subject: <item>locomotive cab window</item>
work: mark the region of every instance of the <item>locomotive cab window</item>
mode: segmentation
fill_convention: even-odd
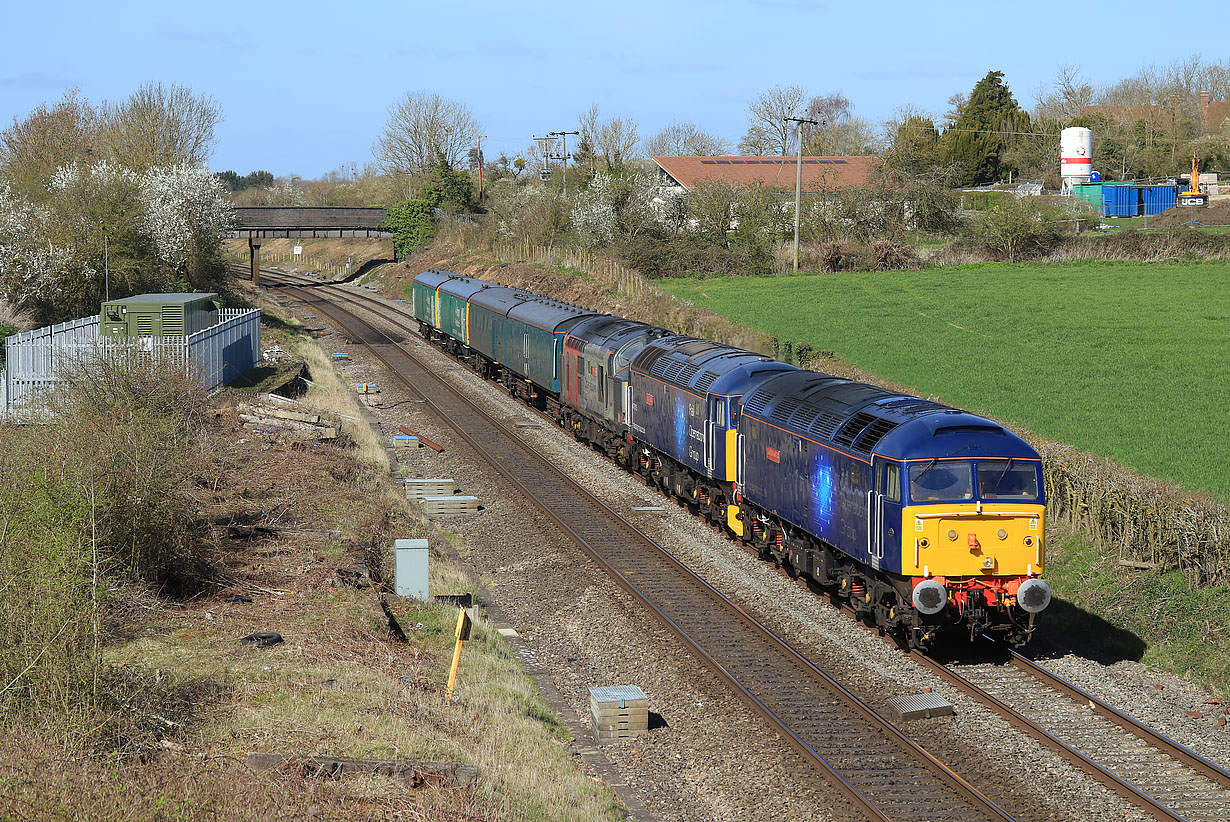
[[[969,462],[941,462],[938,458],[923,462],[912,463],[909,470],[910,496],[914,502],[960,501],[973,499],[973,488],[972,467]]]
[[[979,497],[985,500],[1006,500],[1033,501],[1038,499],[1037,467],[1031,462],[1017,462],[1011,459],[1004,461],[980,461],[977,465],[977,473]]]
[[[881,479],[879,484],[881,491],[886,499],[892,502],[899,502],[901,498],[901,478],[899,466],[894,463],[880,463],[879,472]]]
[[[712,408],[711,421],[718,426],[725,426],[725,400],[714,400],[712,403]]]

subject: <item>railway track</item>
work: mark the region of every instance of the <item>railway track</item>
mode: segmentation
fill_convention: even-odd
[[[1230,818],[1230,773],[1017,652],[1004,648],[994,663],[947,664],[916,650],[911,655],[955,688],[990,709],[1127,800],[1142,808],[1156,819],[1219,822]]]
[[[815,769],[829,789],[843,795],[859,817],[875,820],[944,820],[954,822],[1014,819],[986,796],[906,736],[898,728],[670,555],[649,537],[557,469],[528,444],[476,406],[391,337],[354,314],[321,297],[318,289],[289,286],[284,290],[329,320],[357,343],[363,345],[487,461],[602,565],[617,583],[639,600],[708,667],[728,683],[738,697],[763,717]],[[352,302],[365,301],[347,287],[339,293]]]
[[[575,528],[551,507],[568,504],[553,491],[541,499],[522,485],[523,490],[597,559],[622,585],[643,601],[750,705],[761,713],[855,805],[872,819],[967,818],[944,803],[975,813],[971,818],[1008,819],[1009,815],[912,742],[889,723],[728,600],[680,565],[647,537],[595,499],[605,519],[642,547],[635,559],[625,556],[618,539]],[[1008,651],[1007,664],[951,666],[914,651],[917,662],[1156,819],[1195,822],[1230,819],[1230,774],[1196,754],[1017,653]],[[913,791],[923,773],[897,771],[902,750],[950,788],[945,796],[915,797],[903,806],[898,793]],[[839,706],[861,716],[881,739],[893,743],[899,752],[867,752],[862,730],[851,736],[825,730],[841,724]],[[352,287],[332,287],[349,300],[388,317],[390,311],[413,323],[410,313]],[[705,600],[758,636],[756,641],[696,616]],[[673,563],[672,574],[694,577],[689,583],[656,581],[661,562]],[[518,484],[504,460],[463,434],[489,461]],[[867,771],[896,774],[887,782],[864,779]],[[852,744],[863,749],[858,756],[842,753],[823,757],[822,751],[849,751]],[[368,325],[366,333],[378,344],[383,333]],[[782,693],[798,694],[802,700],[783,699]],[[397,367],[374,351],[394,372]],[[566,493],[586,493],[575,486]],[[952,800],[963,794],[961,806]],[[303,288],[300,298],[311,301]],[[688,603],[680,612],[676,603]]]

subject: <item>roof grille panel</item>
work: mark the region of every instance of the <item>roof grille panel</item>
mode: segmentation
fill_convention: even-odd
[[[686,363],[682,365],[677,378],[680,386],[688,386],[693,378],[700,369],[700,366],[692,363]]]
[[[831,438],[843,419],[843,416],[826,410],[812,423],[809,429],[810,433],[823,438],[827,439]]]
[[[698,380],[695,387],[698,392],[707,392],[709,388],[719,375],[718,373],[710,370],[705,372]]]
[[[659,376],[659,369],[661,365],[661,359],[666,353],[665,349],[655,346],[646,346],[636,358],[641,361],[637,367],[655,376]]]
[[[758,416],[762,416],[766,408],[771,395],[764,392],[757,392],[745,398],[743,405],[743,413]]]
[[[842,445],[851,446],[854,440],[876,417],[866,412],[859,412],[847,421],[837,432],[833,437],[833,441]]]
[[[896,422],[883,418],[876,418],[854,441],[852,445],[853,449],[867,453],[871,453],[879,442],[890,432],[898,426]]]

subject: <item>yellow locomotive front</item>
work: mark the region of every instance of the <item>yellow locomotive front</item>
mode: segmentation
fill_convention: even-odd
[[[906,466],[907,497],[902,508],[901,574],[912,577],[914,606],[925,624],[961,623],[973,637],[990,629],[1017,643],[1025,641],[1036,617],[1050,602],[1050,589],[1039,577],[1045,569],[1045,517],[1040,460],[1031,457],[972,459],[967,457],[908,460]]]

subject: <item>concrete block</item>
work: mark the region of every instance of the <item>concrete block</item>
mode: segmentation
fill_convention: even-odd
[[[478,498],[473,496],[428,496],[419,501],[428,516],[458,516],[478,513]]]
[[[889,704],[902,720],[921,719],[954,714],[954,706],[944,698],[934,693],[924,693],[897,697],[889,700]]]
[[[451,478],[431,478],[425,479],[409,478],[404,481],[407,500],[417,501],[429,497],[444,497],[453,495],[455,490],[455,480]]]

